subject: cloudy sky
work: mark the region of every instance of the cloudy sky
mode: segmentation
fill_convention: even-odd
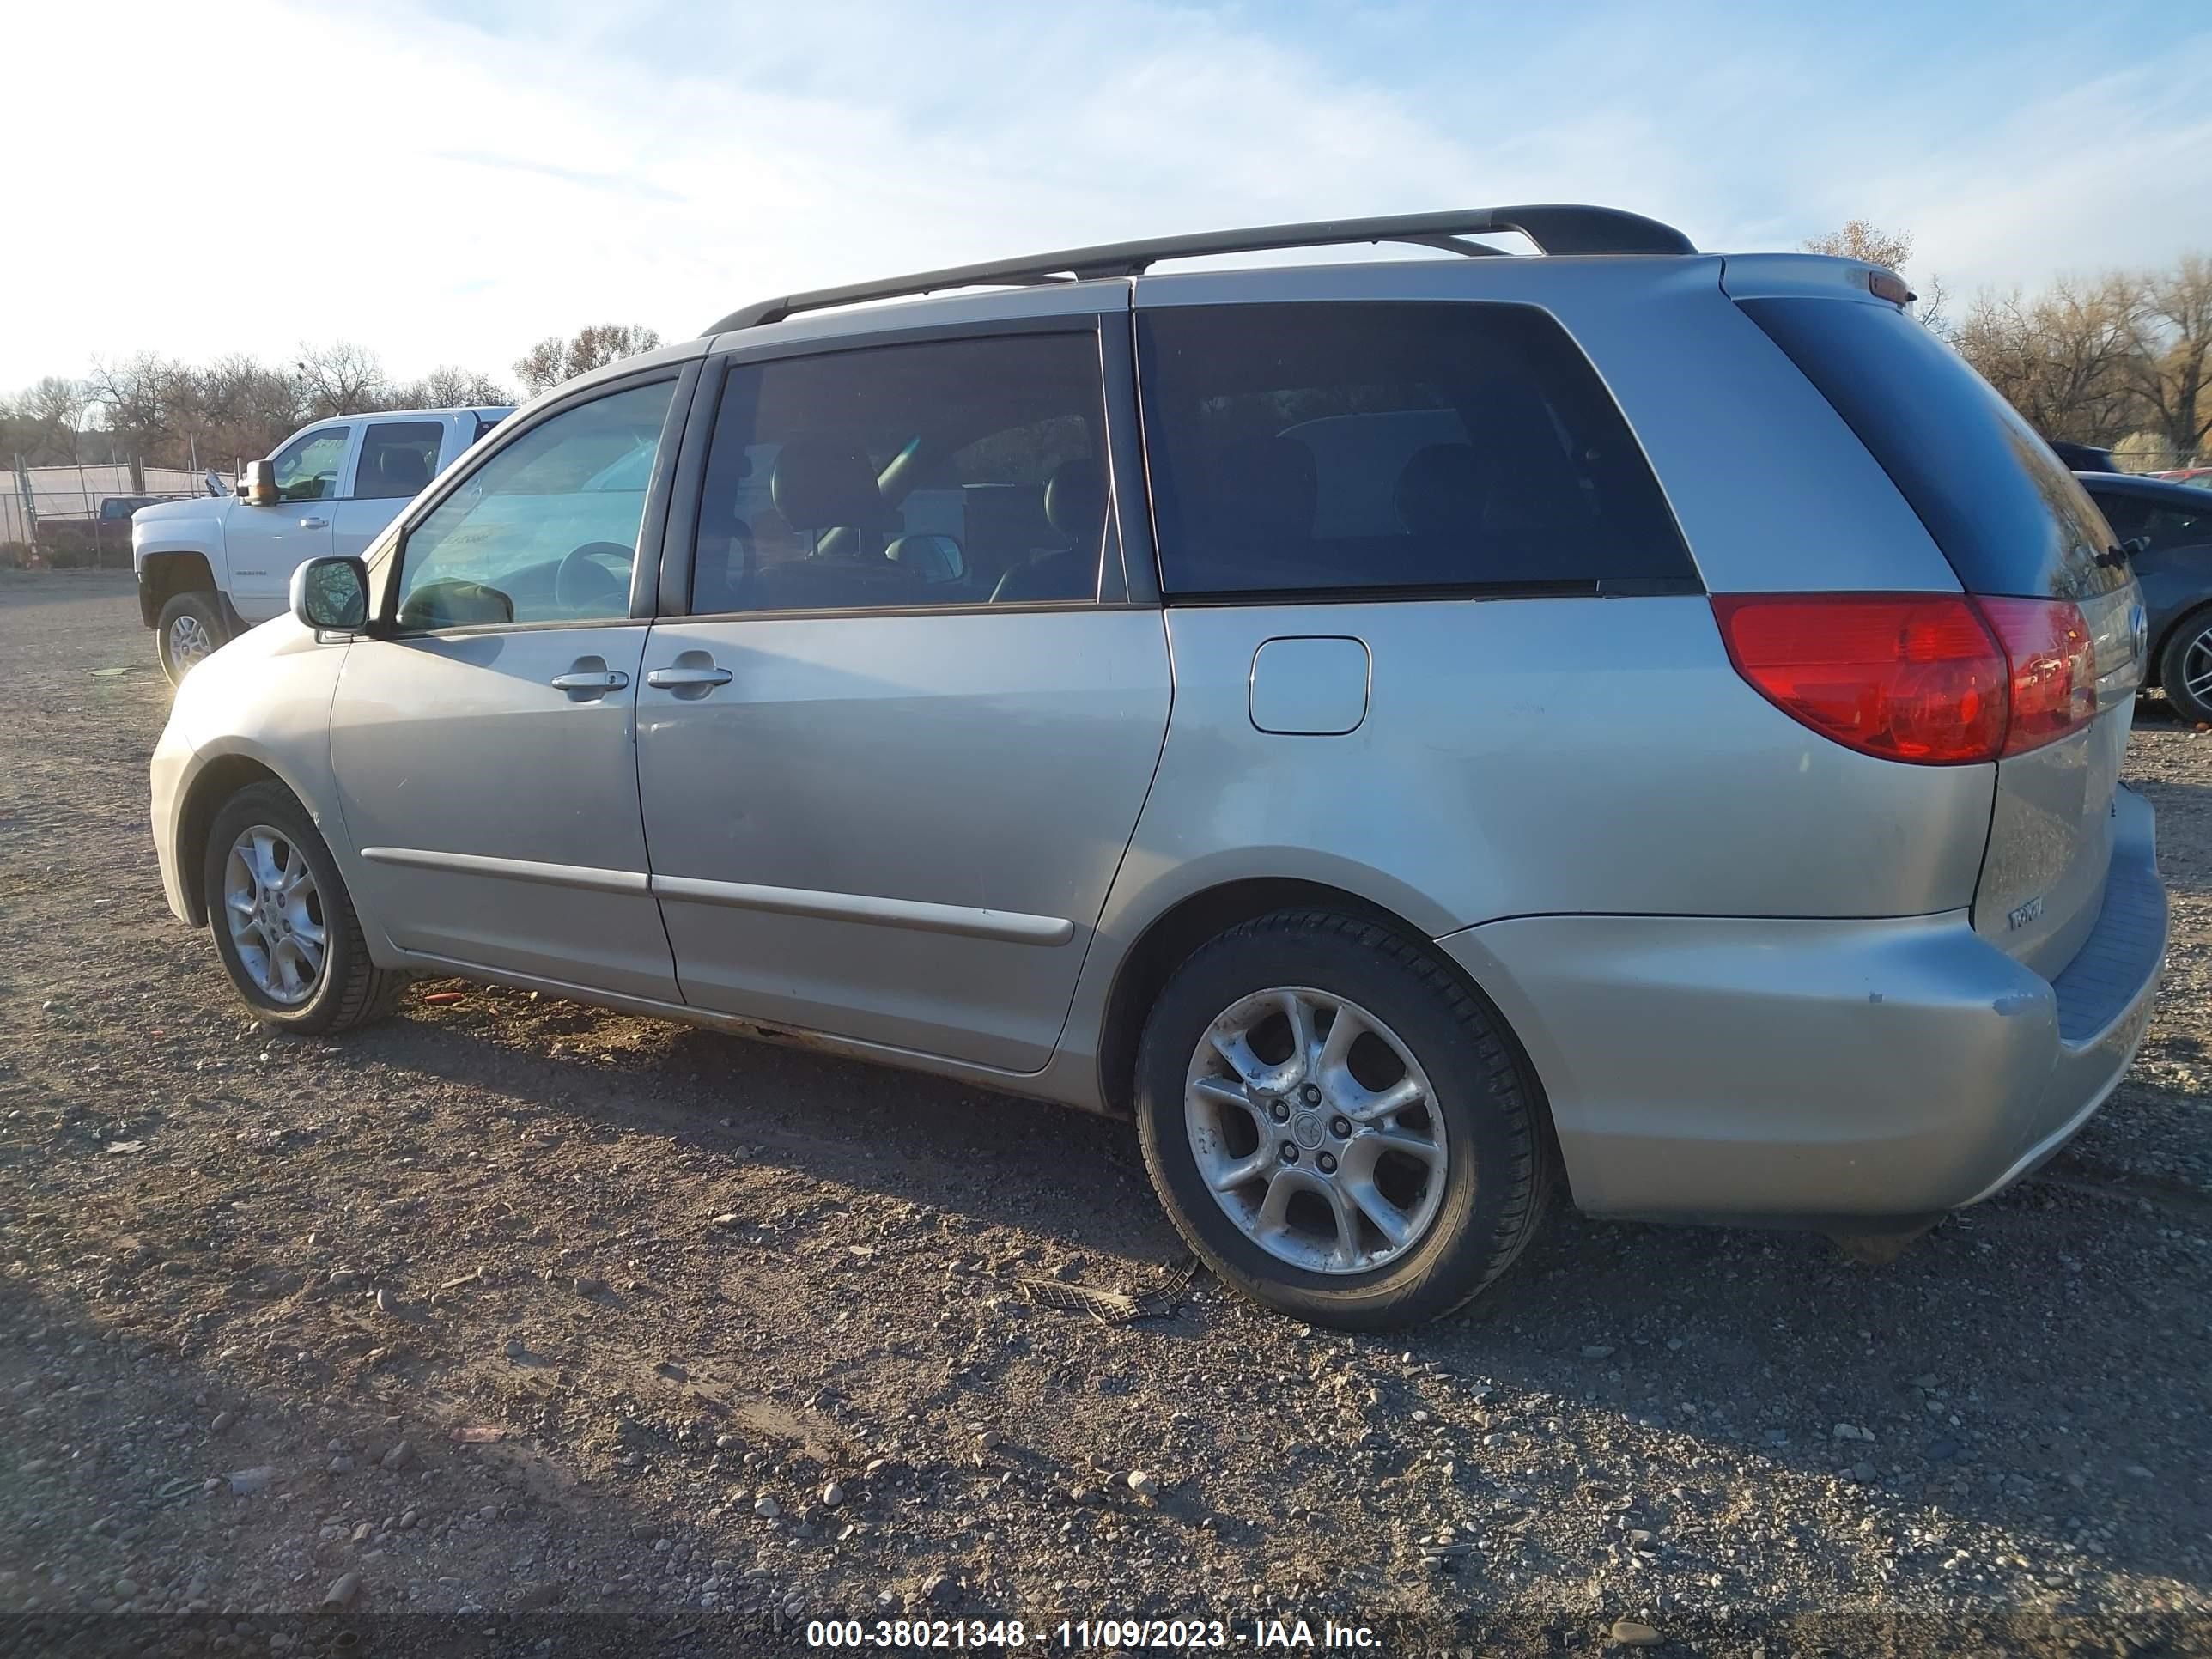
[[[2189,5],[1999,0],[1760,6],[1596,0],[1559,7],[1400,0],[1354,7],[1297,0],[803,1],[614,6],[538,0],[435,5],[239,0],[205,9],[80,3],[21,9],[6,27],[0,88],[18,142],[0,275],[0,390],[144,348],[193,359],[240,349],[280,360],[301,341],[362,343],[403,376],[447,362],[501,374],[533,337],[595,320],[641,322],[680,337],[744,301],[805,286],[1053,246],[1254,222],[1528,201],[1588,199],[1672,221],[1711,249],[1783,248],[1855,216],[1916,234],[1915,278],[1940,273],[1954,295],[2212,246],[2212,14]]]

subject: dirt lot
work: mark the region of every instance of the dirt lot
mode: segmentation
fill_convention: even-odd
[[[147,836],[145,763],[168,699],[125,580],[64,572],[0,580],[0,1650],[310,1651],[463,1632],[471,1644],[753,1651],[790,1644],[818,1616],[1024,1621],[1032,1646],[1066,1618],[1220,1618],[1232,1649],[1266,1616],[1347,1619],[1492,1650],[1596,1650],[1636,1620],[1673,1652],[2118,1651],[2126,1642],[2212,1652],[2212,1150],[2207,1147],[2212,920],[2212,744],[2145,705],[2130,772],[2156,804],[2176,927],[2163,1006],[2130,1079],[2074,1148],[2035,1181],[1945,1225],[1886,1270],[1849,1267],[1817,1237],[1599,1224],[1562,1213],[1486,1311],[1395,1340],[1345,1340],[1249,1310],[1202,1279],[1170,1316],[1120,1326],[1025,1301],[1022,1277],[1136,1290],[1176,1258],[1126,1127],[913,1077],[501,991],[425,986],[389,1024],[329,1044],[265,1036],[226,988],[210,945],[167,915]]]

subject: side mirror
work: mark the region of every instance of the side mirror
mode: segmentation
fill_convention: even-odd
[[[252,506],[275,506],[280,499],[271,459],[261,459],[246,463],[246,475],[240,486],[240,497]]]
[[[366,563],[357,557],[335,556],[311,559],[294,569],[289,587],[289,609],[296,620],[318,631],[356,633],[366,628],[368,610]]]

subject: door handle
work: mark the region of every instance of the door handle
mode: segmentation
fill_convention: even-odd
[[[649,672],[645,678],[647,685],[657,689],[677,690],[703,690],[728,684],[734,678],[731,670],[712,665],[698,666],[685,665],[661,668]]]
[[[327,527],[329,522],[326,519],[319,517],[308,517],[299,520],[299,527],[305,529],[317,529]]]
[[[603,692],[623,689],[629,684],[629,676],[621,671],[567,672],[555,676],[550,680],[552,687],[568,692],[589,691]]]

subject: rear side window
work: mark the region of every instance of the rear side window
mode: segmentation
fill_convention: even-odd
[[[2191,514],[2168,507],[2154,507],[2143,515],[2143,528],[2134,532],[2148,543],[2154,553],[2171,546],[2201,546],[2212,540],[2212,500],[2208,500],[2200,514]]]
[[[2090,493],[2117,536],[2124,540],[2142,538],[2152,552],[2185,546],[2212,544],[2212,497],[2208,497],[2203,511],[2179,510],[2162,501],[2156,502],[2121,491],[2091,489]]]
[[[2019,597],[2082,599],[2112,590],[2129,580],[2124,565],[2099,566],[2095,558],[2106,548],[2106,527],[2088,495],[2038,434],[1972,368],[1918,323],[1886,304],[1817,298],[1745,300],[1738,302],[1835,408],[1922,520],[1968,592]]]
[[[445,428],[439,422],[371,422],[366,428],[361,456],[356,466],[355,497],[375,499],[411,498],[427,486],[434,476]]]
[[[2155,508],[2149,514],[2144,532],[2154,550],[2212,543],[2212,502],[2208,502],[2205,511],[2185,512],[2166,507]]]
[[[2145,535],[2150,510],[2148,504],[2130,495],[2091,488],[2087,492],[2116,536],[2123,541]]]
[[[1170,595],[1463,590],[1667,591],[1695,589],[1695,572],[1648,464],[1594,369],[1554,319],[1533,307],[1498,304],[1353,302],[1164,307],[1139,317],[1146,440],[1164,588]]]

